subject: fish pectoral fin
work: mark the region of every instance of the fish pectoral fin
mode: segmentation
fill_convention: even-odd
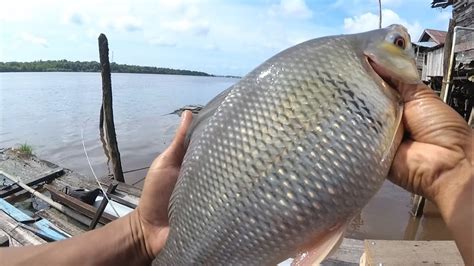
[[[303,246],[298,254],[292,262],[292,266],[315,265],[319,265],[324,259],[337,250],[343,239],[343,235],[348,224],[349,223],[342,223],[336,225],[329,230],[320,234],[315,237],[315,240]]]

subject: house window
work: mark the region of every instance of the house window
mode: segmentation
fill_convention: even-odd
[[[427,54],[425,54],[424,57],[424,63],[426,66],[427,62]]]

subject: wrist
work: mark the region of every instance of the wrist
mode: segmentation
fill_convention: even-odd
[[[438,195],[436,198],[436,203],[439,208],[444,221],[451,232],[458,248],[463,258],[466,265],[473,265],[474,259],[472,251],[473,247],[474,234],[472,224],[474,213],[472,206],[474,183],[474,176],[473,176],[471,163],[466,160],[466,162],[459,170],[458,174],[449,176],[453,178]]]
[[[141,220],[138,208],[137,208],[128,215],[128,220],[131,236],[135,247],[134,248],[141,258],[142,258],[150,264],[152,260],[153,260],[155,256],[152,251],[148,243],[147,238],[143,224]]]
[[[444,176],[442,184],[438,184],[438,190],[434,198],[434,200],[446,221],[450,218],[459,206],[460,202],[465,202],[469,207],[474,187],[474,180],[471,163],[467,159],[460,162],[458,166],[448,176]]]

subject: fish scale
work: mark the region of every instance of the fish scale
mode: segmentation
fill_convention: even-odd
[[[193,121],[188,148],[177,183],[170,202],[170,229],[169,238],[154,263],[162,265],[272,265],[293,254],[302,246],[340,223],[346,223],[361,209],[380,187],[387,175],[394,152],[394,141],[401,112],[396,92],[386,92],[368,73],[360,54],[355,47],[355,35],[315,39],[290,48],[270,59],[210,102]]]

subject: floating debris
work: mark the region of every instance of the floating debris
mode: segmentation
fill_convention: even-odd
[[[174,111],[168,114],[177,114],[175,115],[181,116],[182,113],[187,110],[191,111],[193,114],[197,114],[202,110],[203,106],[204,105],[185,105],[185,106]]]

